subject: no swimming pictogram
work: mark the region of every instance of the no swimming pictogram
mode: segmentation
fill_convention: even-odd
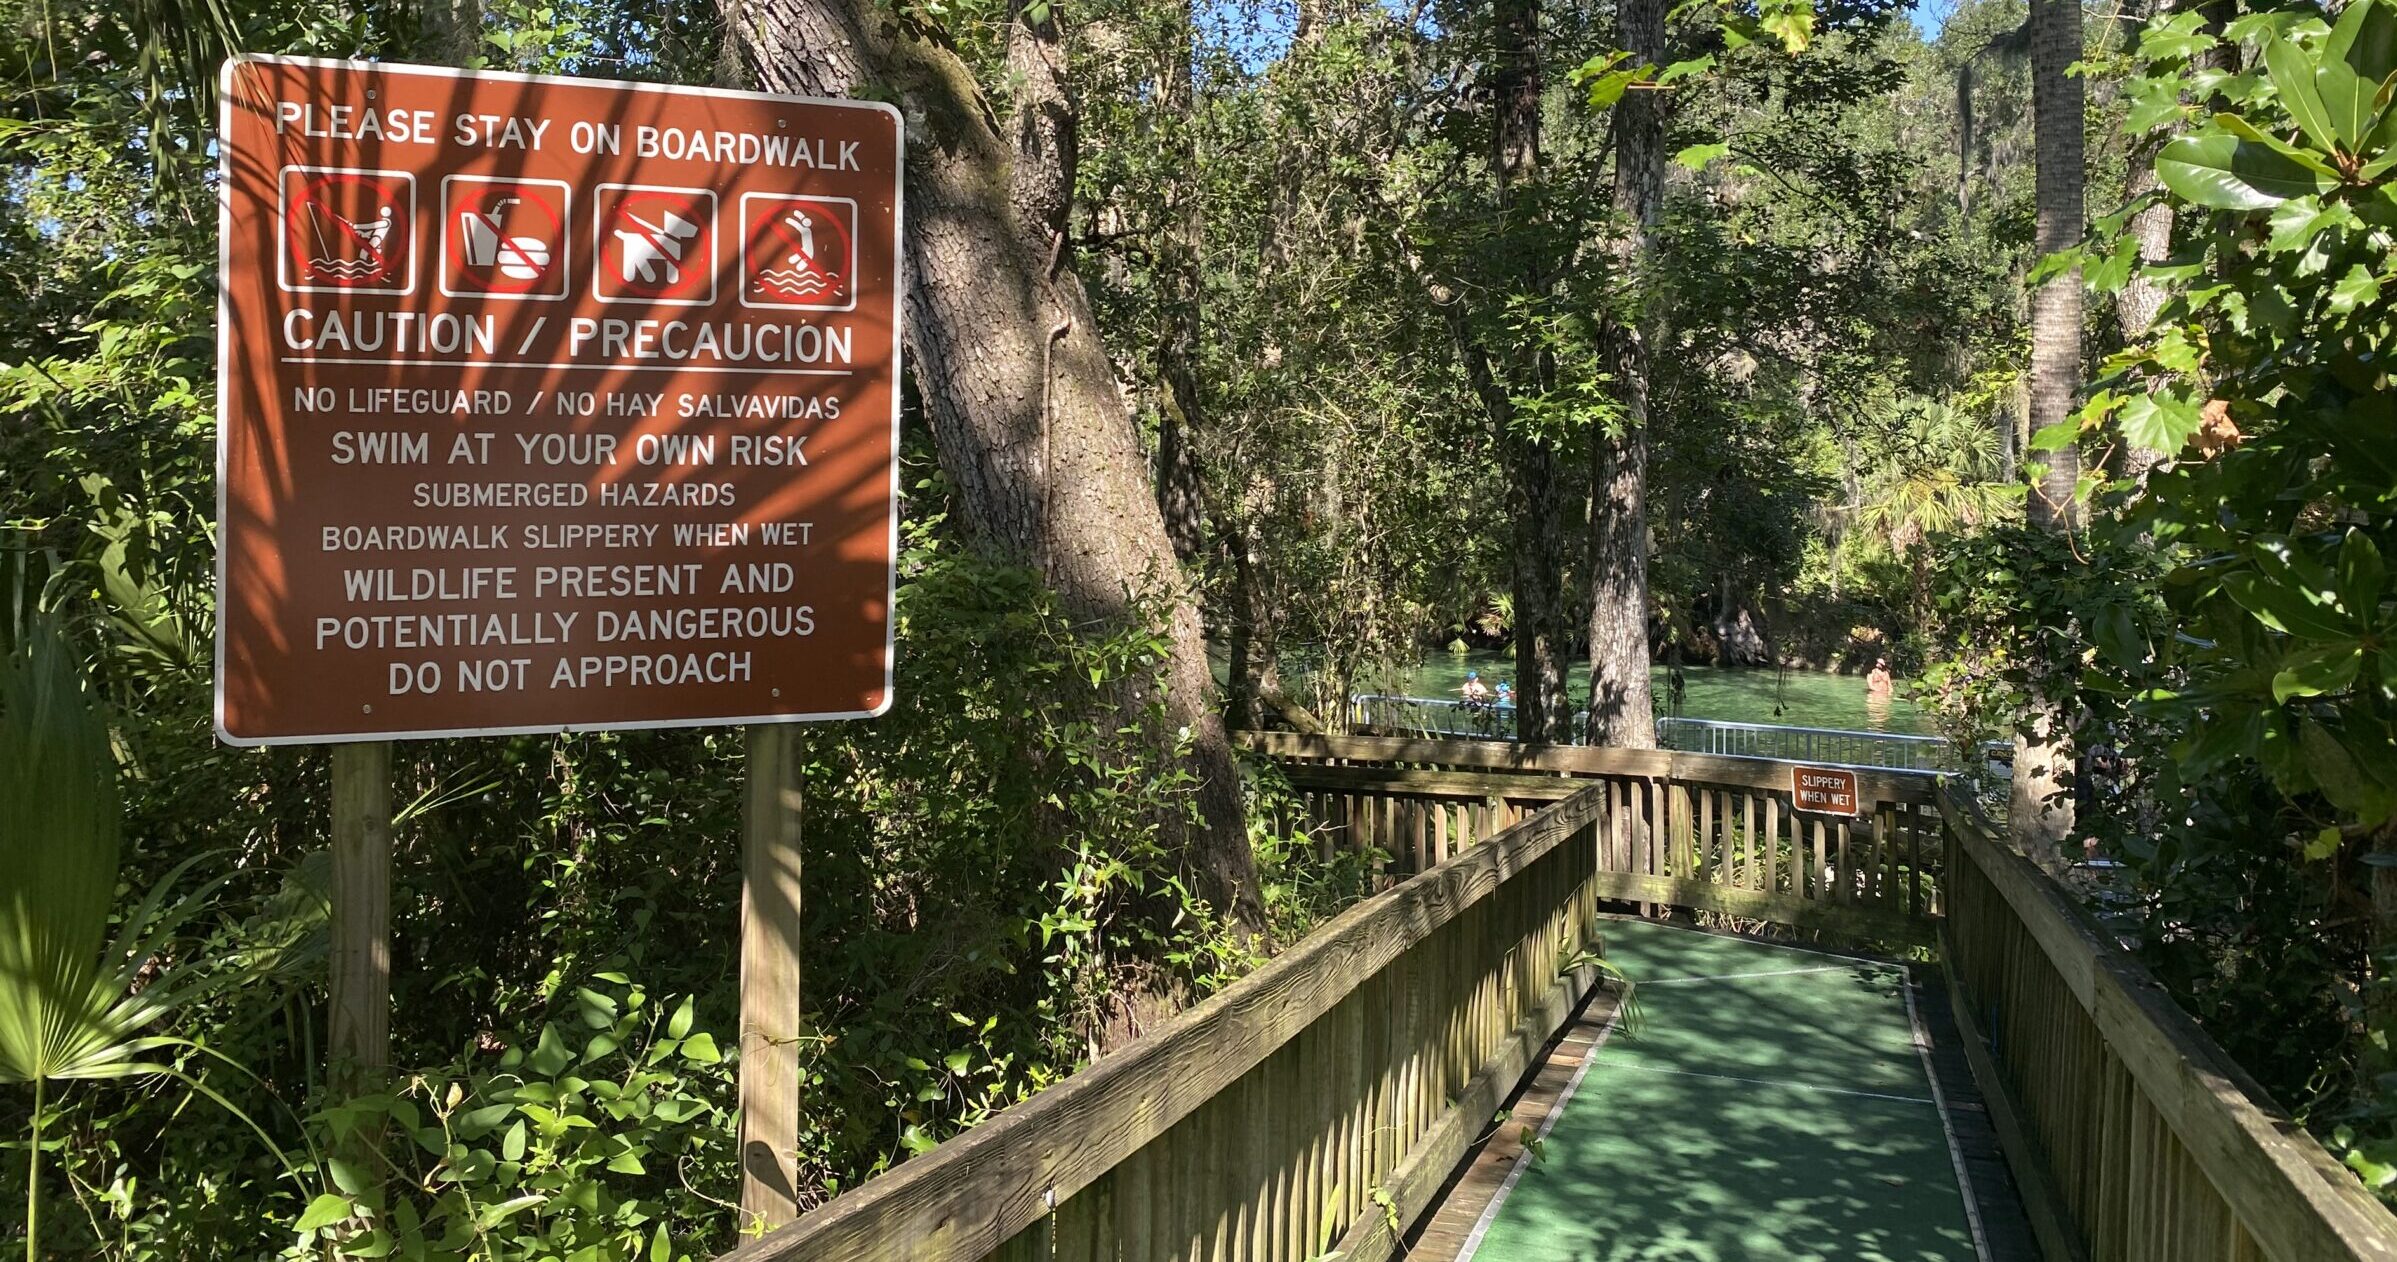
[[[854,284],[856,203],[846,198],[751,193],[741,197],[743,226],[741,304],[751,307],[815,310],[850,310],[856,303]]]

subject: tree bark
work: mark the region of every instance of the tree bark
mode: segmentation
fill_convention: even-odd
[[[1556,450],[1549,441],[1517,431],[1512,402],[1492,416],[1509,479],[1514,522],[1511,585],[1514,603],[1515,695],[1518,740],[1533,743],[1566,743],[1571,735],[1564,657],[1569,628],[1563,593],[1563,478]],[[1522,250],[1523,272],[1515,280],[1525,294],[1538,297],[1548,290],[1546,249],[1539,244],[1540,193],[1541,21],[1538,0],[1496,0],[1493,12],[1496,37],[1492,160],[1503,232],[1536,247]],[[1546,391],[1554,381],[1548,353],[1536,344],[1520,350],[1512,372],[1533,392]]]
[[[1650,545],[1647,512],[1650,329],[1644,328],[1635,298],[1632,309],[1611,314],[1602,333],[1620,415],[1614,430],[1594,432],[1590,559],[1592,598],[1589,622],[1590,695],[1587,740],[1594,745],[1652,749],[1656,744],[1648,627]],[[1664,199],[1664,100],[1656,91],[1631,91],[1615,106],[1614,133],[1616,172],[1613,205],[1624,226],[1614,251],[1620,282],[1635,293],[1653,248],[1652,234]],[[1621,45],[1639,64],[1662,65],[1666,57],[1663,0],[1624,0],[1618,10]]]
[[[828,97],[871,96],[900,102],[908,135],[905,336],[936,448],[967,530],[996,553],[1036,566],[1077,619],[1121,626],[1161,611],[1172,648],[1164,667],[1163,717],[1148,737],[1170,749],[1185,726],[1192,736],[1198,820],[1165,819],[1165,844],[1176,850],[1201,896],[1239,927],[1259,929],[1263,917],[1232,756],[1222,721],[1208,706],[1209,677],[1197,610],[1184,583],[1145,471],[1147,463],[1081,286],[1065,255],[1065,211],[1071,202],[1072,120],[1053,32],[1020,22],[1010,34],[1010,62],[1021,76],[1011,147],[966,67],[955,55],[864,0],[725,0],[728,35],[745,73],[766,90]],[[1142,699],[1135,688],[1122,697],[1129,718],[1140,722]]]
[[[417,7],[419,34],[417,55],[431,64],[465,67],[481,54],[484,28],[481,0],[421,0]]]
[[[2036,169],[2036,249],[2042,256],[2075,245],[2084,233],[2083,83],[2067,72],[2082,51],[2081,10],[2072,0],[2032,0],[2030,15]],[[2011,830],[2024,852],[2051,869],[2069,861],[2065,849],[2074,828],[2069,787],[2074,755],[2064,683],[2034,686],[2029,720],[2017,737],[2010,806]],[[2069,419],[2080,380],[2080,342],[2083,308],[2081,278],[2077,269],[2042,283],[2031,295],[2031,353],[2029,426],[2033,435]],[[2078,528],[2080,514],[2076,491],[2081,466],[2076,446],[2042,454],[2027,495],[2027,521],[2035,528],[2066,534]],[[2046,663],[2040,675],[2058,681],[2069,679],[2069,663]]]
[[[1198,187],[1190,6],[1186,1],[1176,6],[1175,36],[1168,40],[1159,78],[1159,118],[1172,158],[1163,188],[1164,206],[1154,256],[1159,289],[1158,372],[1160,380],[1156,490],[1168,534],[1183,564],[1195,568],[1206,547],[1204,492],[1194,443],[1203,419],[1197,363],[1202,334],[1201,256],[1205,227]]]

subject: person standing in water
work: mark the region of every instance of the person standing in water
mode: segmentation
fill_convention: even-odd
[[[1893,680],[1887,657],[1879,657],[1865,678],[1868,697],[1885,698],[1891,695],[1893,688]]]
[[[1488,687],[1479,679],[1478,670],[1468,671],[1460,691],[1467,704],[1486,703],[1492,695]]]

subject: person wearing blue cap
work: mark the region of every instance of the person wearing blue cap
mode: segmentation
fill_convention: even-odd
[[[1486,703],[1491,697],[1490,689],[1480,680],[1478,671],[1468,671],[1465,681],[1460,690],[1467,703]]]

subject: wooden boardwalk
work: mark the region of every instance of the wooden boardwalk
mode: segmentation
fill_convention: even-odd
[[[1969,1082],[1941,1081],[1933,1049],[1955,1037],[1925,1012],[1916,978],[1898,964],[1640,921],[1610,920],[1603,934],[1636,988],[1629,1022],[1611,994],[1579,1011],[1486,1142],[1460,1169],[1406,1251],[1416,1262],[1609,1262],[1616,1259],[1798,1258],[2028,1262],[2037,1251]]]

